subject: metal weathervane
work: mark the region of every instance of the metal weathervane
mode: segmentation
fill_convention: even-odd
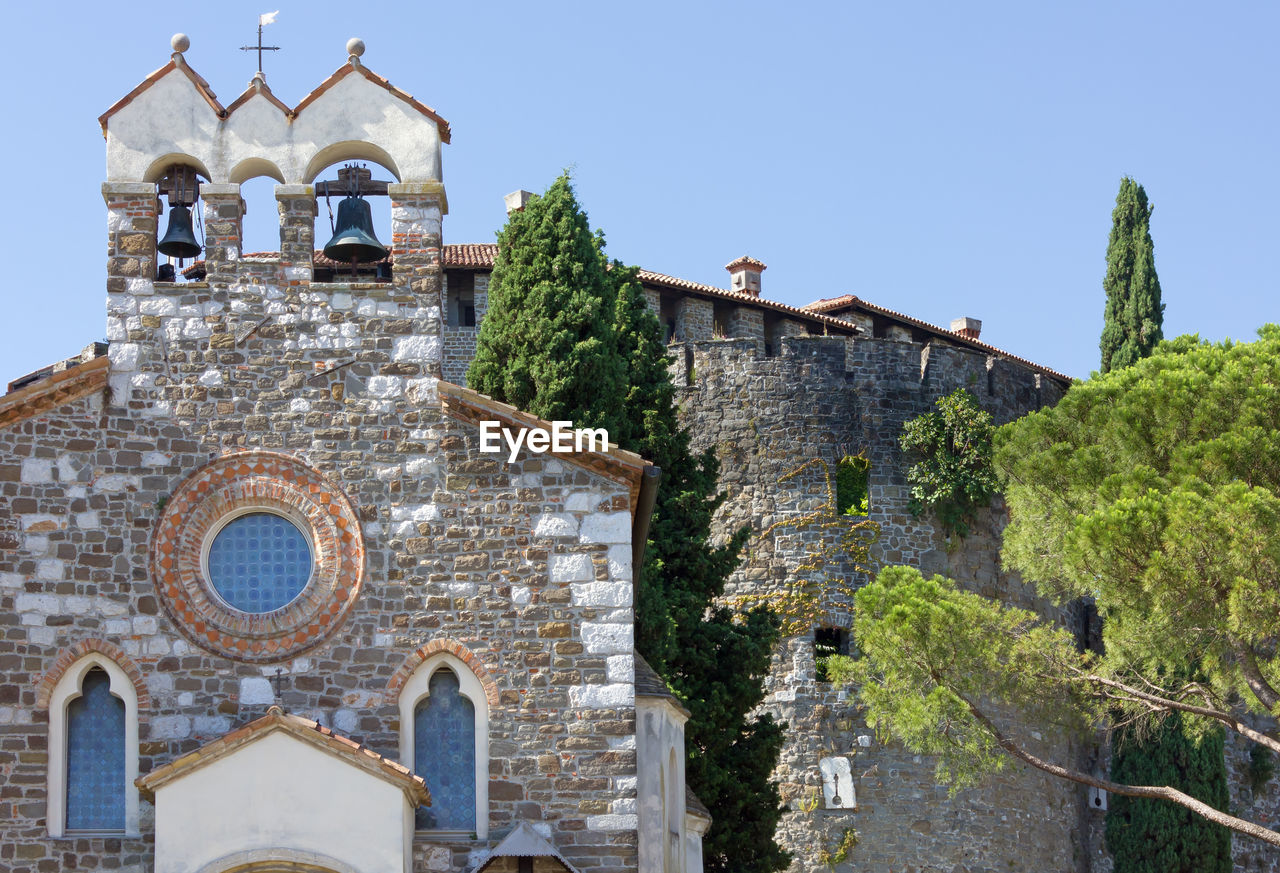
[[[274,23],[279,13],[279,10],[268,13],[264,13],[259,16],[258,32],[257,46],[243,46],[240,50],[247,51],[256,51],[258,56],[258,74],[264,77],[263,69],[262,54],[265,51],[277,51],[281,48],[277,46],[263,46],[263,26]]]

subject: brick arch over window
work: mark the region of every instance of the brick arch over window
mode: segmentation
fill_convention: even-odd
[[[152,703],[139,666],[119,647],[105,640],[92,638],[79,641],[61,651],[39,682],[37,688],[36,704],[39,709],[48,709],[54,688],[69,668],[90,653],[97,653],[118,665],[132,683],[136,691],[139,714],[149,710]]]
[[[432,640],[408,656],[389,680],[384,700],[389,703],[397,703],[405,682],[421,664],[436,654],[443,653],[452,655],[460,660],[470,669],[482,686],[487,701],[490,706],[495,707],[499,704],[500,698],[499,691],[489,671],[472,651],[457,641],[449,639]]]

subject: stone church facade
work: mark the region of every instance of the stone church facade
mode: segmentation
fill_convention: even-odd
[[[495,253],[492,246],[443,244],[445,119],[364,67],[357,41],[346,64],[292,108],[258,80],[226,107],[186,62],[178,40],[172,58],[100,118],[107,145],[107,344],[11,384],[0,413],[0,870],[29,873],[68,869],[179,873],[533,871],[699,873],[708,813],[684,785],[683,706],[633,651],[632,583],[642,550],[656,472],[639,456],[612,448],[560,454],[480,452],[481,423],[526,430],[550,425],[464,387]],[[648,300],[667,329],[684,414],[699,444],[722,462],[723,531],[750,524],[755,534],[730,596],[770,594],[794,582],[824,534],[799,526],[770,534],[768,524],[813,512],[828,492],[824,468],[855,454],[868,460],[868,516],[881,527],[873,558],[945,573],[990,596],[1050,612],[998,564],[999,505],[960,543],[909,513],[897,438],[903,423],[958,386],[970,389],[1002,422],[1059,399],[1069,379],[983,343],[973,318],[944,330],[848,295],[796,309],[761,297],[763,263],[740,257],[724,290],[642,270]],[[848,600],[830,595],[817,628],[787,639],[776,656],[765,705],[790,727],[777,775],[787,807],[778,835],[807,872],[848,828],[862,840],[842,870],[914,871],[1107,870],[1098,797],[1022,769],[952,798],[934,781],[932,763],[874,738],[844,692],[821,679],[821,651],[848,646]],[[391,175],[392,258],[350,274],[315,254],[316,183],[333,164],[361,160]],[[198,178],[205,253],[183,282],[157,278],[165,202],[186,173]],[[280,251],[254,256],[242,252],[240,183],[264,175],[277,179]],[[1049,736],[1032,741],[1097,768],[1097,752]],[[1237,846],[1240,869],[1275,869]],[[1235,803],[1276,811],[1243,792]]]

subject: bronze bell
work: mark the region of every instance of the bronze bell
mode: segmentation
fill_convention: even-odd
[[[157,244],[158,251],[168,256],[181,259],[194,257],[200,254],[202,248],[196,240],[193,232],[191,212],[187,206],[176,205],[171,208],[168,228],[164,236]]]
[[[339,263],[364,263],[380,261],[388,256],[388,249],[379,242],[374,232],[370,206],[364,199],[349,195],[339,203],[335,234],[322,250],[325,256]]]

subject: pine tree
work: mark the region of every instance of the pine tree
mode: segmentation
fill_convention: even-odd
[[[1185,808],[1163,800],[1115,796],[1111,798],[1106,825],[1106,841],[1115,861],[1114,873],[1231,873],[1231,831],[1207,820]],[[1111,764],[1111,778],[1119,783],[1173,786],[1225,811],[1229,798],[1223,758],[1223,730],[1211,729],[1199,737],[1192,737],[1176,712],[1164,720],[1152,735],[1139,740],[1124,730],[1118,731]]]
[[[1107,251],[1107,271],[1104,280],[1106,303],[1101,341],[1101,373],[1126,367],[1147,356],[1162,338],[1163,306],[1159,281],[1155,268],[1153,245],[1149,230],[1151,210],[1144,188],[1129,177],[1124,177],[1120,184]]]
[[[578,204],[566,173],[540,197],[533,197],[523,210],[512,212],[499,238],[499,249],[489,287],[488,310],[479,329],[476,354],[467,373],[467,386],[547,420],[572,420],[576,427],[605,427],[613,439],[620,429],[626,375],[624,359],[619,355],[613,326],[615,293],[602,252],[603,240],[591,234],[587,217]]]
[[[643,455],[662,470],[636,602],[636,648],[684,700],[692,714],[686,726],[687,781],[713,814],[713,827],[704,840],[705,870],[765,873],[785,868],[790,858],[772,839],[781,811],[777,787],[770,779],[782,745],[782,728],[768,716],[750,715],[763,699],[763,682],[778,635],[777,621],[763,608],[740,620],[713,604],[737,564],[748,532],[743,530],[719,548],[711,545],[711,521],[723,497],[717,493],[718,465],[712,453],[693,454],[688,433],[679,423],[661,326],[645,299],[634,268],[606,264],[602,235],[593,234],[564,174],[545,193],[511,215],[499,238],[499,252],[490,286],[488,310],[480,328],[476,356],[467,375],[468,386],[540,416],[607,428],[619,445]]]

